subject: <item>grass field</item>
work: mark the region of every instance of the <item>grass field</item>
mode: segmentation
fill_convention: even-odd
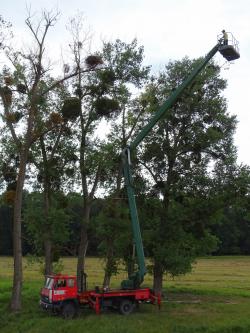
[[[11,292],[13,263],[11,258],[0,257],[0,333],[43,333],[47,332],[60,333],[80,332],[115,333],[162,333],[199,333],[203,332],[238,333],[250,333],[250,257],[215,257],[198,259],[191,274],[176,279],[166,278],[164,282],[165,297],[161,311],[150,305],[143,305],[131,315],[125,317],[115,313],[104,313],[98,316],[91,310],[86,310],[75,320],[67,321],[55,316],[50,316],[40,310],[38,305],[39,297],[39,291],[43,283],[43,278],[38,264],[30,266],[24,261],[23,308],[22,312],[18,314],[11,314],[8,309],[8,304]],[[90,288],[102,284],[103,272],[102,262],[96,258],[87,258],[88,286]],[[64,273],[74,273],[76,265],[76,260],[71,258],[63,258]],[[122,279],[125,278],[125,274],[120,274],[112,279],[112,286],[117,287]],[[152,286],[152,281],[149,275],[145,281],[145,285]]]

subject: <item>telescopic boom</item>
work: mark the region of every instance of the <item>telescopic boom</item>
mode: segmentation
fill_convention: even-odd
[[[164,117],[169,109],[172,107],[183,92],[194,80],[197,76],[204,68],[214,55],[219,51],[229,61],[239,58],[238,48],[233,43],[228,45],[223,44],[223,39],[219,38],[217,43],[205,57],[193,70],[183,82],[169,97],[160,108],[152,117],[147,124],[139,133],[129,146],[124,149],[122,153],[123,170],[128,199],[131,220],[135,247],[138,267],[138,271],[129,276],[127,280],[122,281],[121,286],[124,289],[135,289],[139,288],[144,279],[144,275],[147,273],[142,240],[136,203],[131,171],[131,152],[136,149],[136,148],[145,137],[152,129],[158,121]],[[235,43],[235,39],[231,40]]]

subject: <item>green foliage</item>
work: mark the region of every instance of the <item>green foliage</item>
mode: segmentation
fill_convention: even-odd
[[[111,73],[105,75],[106,80],[110,82],[114,80],[121,81],[125,83],[131,83],[138,87],[140,87],[143,82],[147,77],[149,72],[149,67],[143,67],[142,65],[144,54],[143,56],[144,49],[142,46],[138,46],[137,40],[135,39],[129,44],[127,44],[118,39],[113,43],[109,42],[104,44],[103,51],[103,59],[108,62],[109,66],[112,71]]]
[[[56,260],[58,261],[53,262],[53,264],[52,269],[53,273],[58,274],[62,273],[62,272],[64,268],[63,260],[61,259]]]
[[[26,267],[33,268],[33,266],[39,264],[37,263],[42,264],[44,263],[44,261],[42,257],[35,256],[37,255],[27,254],[26,257]]]
[[[131,242],[132,237],[130,229],[130,223],[128,213],[128,209],[124,205],[122,201],[112,197],[104,200],[102,204],[103,208],[94,220],[95,226],[96,236],[100,239],[99,250],[99,254],[104,258],[105,268],[104,266],[105,272],[110,276],[118,274],[118,267],[120,262],[123,257],[126,262],[127,249]]]
[[[53,199],[53,204],[49,209],[47,219],[45,215],[43,197],[41,193],[32,193],[27,196],[25,204],[24,217],[24,221],[27,232],[29,236],[29,240],[30,244],[34,247],[34,252],[39,255],[43,255],[43,250],[44,242],[48,236],[48,232],[53,245],[54,253],[55,255],[55,250],[61,247],[66,242],[68,238],[70,233],[69,224],[69,217],[61,203],[61,195],[55,195]]]
[[[189,272],[192,268],[192,264],[197,256],[203,254],[203,255],[215,250],[217,245],[217,239],[213,236],[205,229],[206,221],[210,218],[206,211],[212,207],[206,207],[206,199],[200,200],[200,210],[197,205],[198,199],[185,199],[185,203],[181,203],[177,201],[172,200],[168,208],[167,222],[161,223],[166,215],[160,199],[154,198],[148,198],[140,208],[140,215],[143,222],[143,233],[146,255],[151,259],[152,263],[149,267],[150,272],[152,272],[155,262],[159,262],[164,266],[165,272],[173,276],[177,276]]]
[[[143,167],[141,171],[148,172],[151,181],[148,185],[147,192],[149,196],[146,211],[152,210],[151,218],[145,217],[147,233],[146,239],[148,243],[149,255],[154,263],[160,263],[166,272],[175,275],[183,274],[189,271],[196,256],[215,251],[217,244],[217,238],[211,235],[210,227],[217,212],[221,208],[210,193],[213,187],[213,182],[207,167],[212,160],[221,160],[222,164],[228,151],[233,151],[232,138],[236,124],[235,117],[227,115],[225,99],[220,94],[226,86],[225,81],[219,77],[219,68],[212,63],[202,71],[193,84],[183,93],[164,119],[158,122],[157,124],[145,139],[140,155]],[[165,71],[152,80],[141,97],[141,102],[149,115],[156,112],[159,107],[163,102],[183,81],[200,60],[191,61],[186,57],[182,60],[171,62],[167,65]],[[152,198],[159,198],[154,202]]]

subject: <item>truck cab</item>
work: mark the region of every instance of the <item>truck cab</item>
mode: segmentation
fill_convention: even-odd
[[[40,293],[40,306],[45,310],[50,310],[54,313],[63,313],[63,317],[72,316],[72,317],[76,314],[78,306],[77,287],[76,277],[67,275],[48,275],[46,277],[45,284]]]

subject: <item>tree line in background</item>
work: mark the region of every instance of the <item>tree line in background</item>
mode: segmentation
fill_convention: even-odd
[[[90,36],[84,26],[81,15],[71,19],[68,26],[71,38],[68,48],[69,54],[62,64],[61,74],[55,77],[53,70],[58,70],[49,59],[46,43],[47,34],[56,23],[59,14],[44,11],[39,19],[29,14],[25,22],[34,42],[24,49],[17,49],[11,45],[11,26],[1,18],[0,25],[1,51],[7,61],[0,71],[1,128],[0,147],[0,187],[2,191],[0,212],[1,254],[12,254],[14,258],[13,288],[11,304],[12,311],[21,310],[22,270],[22,254],[30,253],[45,257],[44,274],[50,274],[53,270],[53,264],[64,254],[76,255],[78,259],[76,270],[78,281],[85,270],[85,256],[95,254],[103,256],[105,263],[104,286],[109,285],[112,275],[117,272],[119,263],[123,259],[129,275],[134,271],[133,240],[130,228],[128,205],[124,188],[120,153],[146,124],[168,96],[174,91],[201,59],[170,61],[160,73],[152,73],[151,69],[143,64],[143,48],[134,39],[130,44],[119,40],[104,43],[100,50],[89,53]],[[236,126],[236,118],[228,113],[225,99],[222,94],[227,84],[220,76],[220,69],[212,60],[194,82],[177,101],[165,118],[161,120],[144,140],[133,158],[133,176],[146,255],[150,260],[149,270],[153,275],[155,292],[161,292],[163,275],[168,272],[174,276],[188,272],[197,256],[211,253],[224,254],[248,254],[250,246],[248,242],[250,170],[248,166],[236,165],[237,153],[233,143],[233,136]]]
[[[233,195],[230,207],[222,204],[219,209],[216,202],[216,220],[212,220],[209,228],[211,233],[215,236],[215,240],[214,247],[208,250],[205,245],[203,250],[196,255],[205,255],[210,253],[214,255],[250,255],[250,233],[248,213],[249,209],[249,203],[245,196],[247,185],[246,185],[249,180],[248,170],[242,170],[242,175],[237,176],[234,191],[244,191],[236,200]],[[112,218],[111,203],[110,198],[97,198],[93,204],[90,218],[91,222],[88,229],[88,250],[87,252],[89,256],[99,256],[105,258],[108,239],[114,238],[115,243],[113,248],[117,254],[116,259],[118,264],[123,252],[127,248],[132,247],[132,239],[128,209],[125,199],[122,205],[123,215],[122,220]],[[77,256],[78,250],[80,223],[82,216],[82,199],[80,193],[72,193],[65,195],[61,194],[57,197],[59,209],[62,213],[53,215],[54,231],[54,243],[52,261],[57,262],[61,256]],[[22,242],[23,255],[43,256],[43,238],[41,226],[44,222],[43,213],[43,198],[40,192],[35,192],[31,193],[25,192],[24,199],[24,207],[25,221],[22,233],[23,244]],[[9,205],[3,202],[3,196],[1,196],[0,217],[0,255],[13,256],[12,226],[13,214],[13,208]],[[146,235],[146,221],[145,217],[150,211],[149,207],[143,197],[139,199],[138,208],[139,214],[143,217],[141,222],[143,233],[143,240]],[[145,253],[149,257],[150,246],[145,241]],[[113,275],[116,271],[117,266],[114,265],[114,271],[110,270]],[[127,260],[133,257],[130,253]],[[160,199],[154,199],[155,203]],[[124,256],[123,261],[127,262]],[[206,209],[204,215],[208,213]],[[197,225],[197,230],[201,227]],[[237,184],[238,181],[243,184]]]

